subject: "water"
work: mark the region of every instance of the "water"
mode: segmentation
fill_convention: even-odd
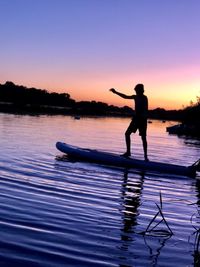
[[[0,169],[0,267],[18,266],[23,267],[35,266],[50,267],[72,266],[91,267],[116,266],[120,267],[151,266],[173,267],[196,266],[194,262],[198,260],[198,256],[195,252],[195,230],[194,226],[199,227],[200,184],[197,180],[186,177],[149,173],[142,174],[138,169],[130,171],[93,164],[77,162],[73,163],[65,160],[60,152],[55,149],[55,142],[60,141],[84,147],[95,148],[118,153],[124,153],[124,132],[130,119],[112,118],[82,118],[76,121],[73,117],[63,116],[21,116],[5,114],[0,114],[0,138],[1,142]],[[163,123],[159,121],[155,121],[148,125],[149,157],[152,160],[188,165],[199,159],[200,151],[200,140],[180,138],[167,134],[165,130],[172,122]],[[167,226],[163,223],[157,226],[152,234],[142,234],[158,211],[157,205],[161,205],[159,197],[161,191],[162,196],[163,214],[174,235],[169,235]],[[137,134],[132,137],[132,151],[136,158],[143,158],[142,147],[140,138]],[[56,160],[59,156],[63,160]]]

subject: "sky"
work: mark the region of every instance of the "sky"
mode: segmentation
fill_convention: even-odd
[[[124,93],[130,95],[134,93],[134,88],[137,83],[144,83],[145,93],[149,99],[149,108],[179,109],[189,105],[191,101],[196,102],[196,96],[200,96],[200,0],[194,0],[69,0],[0,0],[0,84],[11,81],[16,84],[48,90],[49,92],[68,93],[75,101],[87,100],[101,101],[110,104],[121,106],[127,105],[131,107],[133,103],[109,92],[109,88],[115,88]]]

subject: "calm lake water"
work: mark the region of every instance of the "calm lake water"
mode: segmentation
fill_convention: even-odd
[[[200,266],[194,263],[198,258],[195,253],[195,230],[194,226],[199,227],[200,197],[200,185],[198,180],[186,177],[151,173],[142,173],[137,170],[127,170],[80,162],[70,162],[63,158],[63,154],[55,149],[55,142],[61,141],[78,146],[105,150],[117,153],[123,153],[125,148],[124,137],[124,132],[129,122],[128,118],[82,118],[76,121],[73,117],[63,116],[24,116],[5,114],[0,114],[0,138],[1,142],[0,169],[0,267],[30,266],[59,267],[63,266],[98,267],[109,266],[128,267],[137,266],[141,267],[156,266],[167,267]],[[154,121],[148,125],[149,159],[157,161],[175,163],[187,166],[195,162],[200,156],[200,140],[181,138],[166,133],[166,127],[176,123]],[[165,218],[174,235],[169,235],[167,225],[163,222],[157,226],[150,234],[143,234],[149,224],[159,210],[157,205],[161,206],[160,199],[160,191],[162,196],[162,210]],[[136,134],[132,136],[132,152],[135,157],[143,159],[142,143],[139,136]],[[162,219],[158,215],[157,222]]]

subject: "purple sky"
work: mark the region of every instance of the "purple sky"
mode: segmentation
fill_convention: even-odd
[[[1,46],[0,55],[0,84],[8,80],[18,84],[60,92],[64,91],[70,93],[71,97],[77,100],[97,100],[120,105],[130,104],[108,92],[109,87],[114,87],[128,94],[132,94],[132,89],[136,83],[144,83],[151,107],[180,108],[196,98],[200,93],[200,32],[199,28],[200,22],[200,0],[169,0],[165,1],[157,0],[0,0],[0,21],[1,29],[0,42]]]

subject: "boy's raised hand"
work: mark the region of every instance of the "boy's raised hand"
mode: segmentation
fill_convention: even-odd
[[[112,91],[110,92],[115,93],[117,91],[113,88],[109,89],[109,91]]]

